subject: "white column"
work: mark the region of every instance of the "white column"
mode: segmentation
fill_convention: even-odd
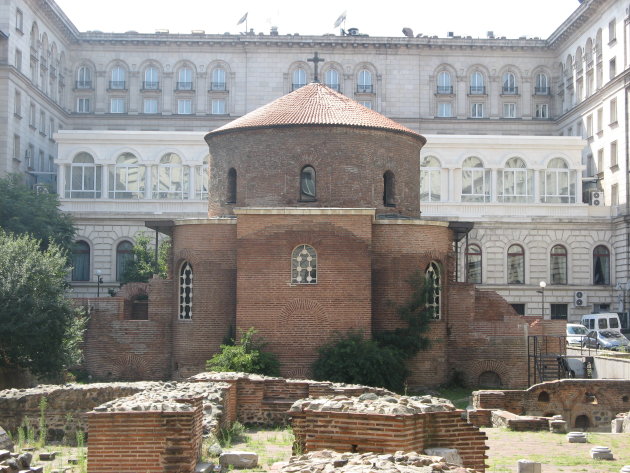
[[[493,168],[492,170],[491,168],[491,203],[492,201],[494,203],[498,201],[497,198],[499,192],[498,185],[498,172],[501,172],[497,169]]]
[[[195,194],[196,174],[196,169],[198,169],[194,166],[188,166],[187,169],[189,173],[189,181],[188,198],[191,200],[195,198]]]
[[[103,165],[101,169],[101,199],[105,199],[109,198],[109,181],[110,165]]]
[[[57,194],[62,198],[66,197],[65,196],[65,171],[67,164],[57,165]]]
[[[145,166],[145,176],[144,181],[145,185],[144,196],[145,199],[151,199],[152,197],[152,170],[153,166]]]

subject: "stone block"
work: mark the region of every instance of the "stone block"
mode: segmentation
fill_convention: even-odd
[[[555,433],[559,433],[563,434],[567,432],[567,425],[566,421],[562,420],[552,420],[550,421],[549,422],[549,428],[550,432]]]
[[[451,463],[459,466],[463,466],[462,460],[457,449],[447,448],[428,448],[423,451],[428,455],[442,457],[447,463]]]
[[[214,470],[214,464],[207,462],[201,462],[197,464],[195,468],[194,473],[212,473]]]
[[[25,453],[20,454],[17,458],[18,465],[22,468],[27,469],[30,467],[33,456],[32,453],[28,452],[23,452]]]
[[[591,458],[595,459],[608,460],[613,460],[614,458],[610,448],[603,446],[596,446],[591,448],[590,452]]]
[[[541,463],[536,462],[529,460],[524,459],[520,459],[517,463],[517,473],[541,473]]]
[[[227,466],[231,465],[235,468],[253,468],[257,466],[258,462],[258,456],[255,452],[237,451],[225,451],[219,456],[219,461],[222,466]]]
[[[33,466],[30,468],[30,472],[33,473],[43,473],[44,471],[44,467],[42,466]]]
[[[8,450],[0,450],[0,461],[11,457],[10,453],[12,453]]]
[[[630,473],[630,465],[626,465],[621,468],[620,473]]]
[[[54,460],[56,456],[56,452],[41,452],[39,455],[39,460],[42,461],[52,461]]]
[[[569,432],[567,435],[567,439],[569,443],[587,443],[587,439],[585,434],[582,432]]]
[[[11,439],[5,430],[1,427],[0,428],[0,450],[7,450],[12,452],[14,447],[13,441]]]
[[[623,425],[624,419],[622,418],[616,418],[611,421],[611,433],[623,433]]]

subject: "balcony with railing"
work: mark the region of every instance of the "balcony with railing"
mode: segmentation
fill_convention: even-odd
[[[486,95],[486,87],[484,86],[470,86],[469,90],[469,94],[472,95]]]
[[[142,90],[159,90],[159,81],[143,81],[142,86]]]
[[[373,85],[371,84],[359,84],[357,87],[357,93],[365,93],[369,94],[373,93]]]
[[[211,82],[210,86],[210,90],[213,91],[226,91],[227,89],[226,82],[222,81],[223,82]]]
[[[112,90],[126,90],[126,82],[124,81],[120,81],[116,80],[118,81],[109,81],[109,89]]]
[[[181,91],[192,91],[193,89],[193,83],[189,81],[178,81],[176,84],[176,90]]]
[[[437,89],[437,94],[453,94],[453,87],[451,86],[439,86],[438,84]]]
[[[75,83],[75,89],[91,89],[93,88],[92,81],[90,80],[77,80]]]
[[[549,95],[550,93],[550,87],[542,87],[536,86],[535,89],[535,95]]]
[[[502,89],[502,94],[505,95],[517,95],[519,94],[518,87],[514,86],[503,86]]]

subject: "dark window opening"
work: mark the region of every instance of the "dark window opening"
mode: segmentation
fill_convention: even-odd
[[[118,244],[116,252],[116,281],[122,281],[127,268],[130,263],[134,258],[133,251],[133,244],[128,241],[123,241]]]
[[[511,304],[512,307],[518,315],[525,315],[525,304],[519,304],[521,303],[517,304]]]
[[[495,388],[500,388],[502,385],[501,377],[497,373],[493,371],[486,371],[481,373],[478,380],[478,384],[480,387]]]
[[[74,243],[72,251],[72,274],[71,276],[73,281],[90,281],[90,248],[88,243],[84,241],[78,241]]]
[[[395,207],[395,185],[394,174],[390,171],[386,171],[383,176],[384,186],[383,198],[383,202],[384,206],[389,207]]]
[[[593,250],[593,285],[610,285],[610,253],[607,247],[600,245]]]
[[[590,421],[587,415],[580,415],[576,417],[575,422],[575,428],[579,429],[584,430],[588,429],[590,426]]]
[[[300,177],[300,201],[304,201],[309,202],[316,201],[316,176],[314,168],[311,166],[306,166],[301,170]]]
[[[538,402],[542,402],[546,403],[550,402],[550,396],[548,392],[544,391],[542,391],[538,396]]]
[[[568,317],[568,304],[550,304],[551,318],[552,319],[559,319],[566,320]]]
[[[227,196],[226,203],[236,203],[237,199],[237,173],[234,168],[230,168],[228,172],[227,192]]]

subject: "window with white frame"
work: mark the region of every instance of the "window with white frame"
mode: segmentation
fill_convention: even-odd
[[[92,75],[91,70],[88,66],[84,66],[80,66],[77,70],[77,74],[76,87],[78,89],[92,89]]]
[[[537,73],[535,80],[535,95],[549,95],[550,90],[547,75],[544,73]]]
[[[610,44],[616,40],[616,19],[614,19],[609,22],[608,28],[609,36],[608,34],[609,42]]]
[[[543,190],[541,198],[542,202],[547,203],[575,203],[576,185],[576,171],[570,170],[566,161],[562,158],[554,158],[549,161],[547,168],[544,172],[543,185]]]
[[[179,276],[179,320],[192,320],[193,287],[193,269],[189,262],[184,261],[181,266]]]
[[[340,91],[340,87],[339,74],[336,69],[329,69],[325,72],[324,79],[324,84],[334,90]]]
[[[617,166],[618,166],[618,147],[616,139],[615,141],[611,142],[610,147],[610,166],[611,168]]]
[[[550,284],[567,285],[567,249],[562,245],[555,245],[551,248],[550,255]]]
[[[484,81],[484,77],[482,73],[478,71],[476,71],[471,74],[470,81],[470,86],[469,93],[472,95],[485,95],[486,93],[485,85]]]
[[[22,158],[21,153],[21,139],[19,135],[18,134],[14,134],[13,141],[13,158],[19,161]]]
[[[292,284],[315,284],[317,281],[317,254],[315,249],[309,245],[303,244],[296,247],[292,252],[291,260],[292,266],[291,280]]]
[[[168,153],[161,157],[158,167],[152,167],[153,193],[153,198],[160,199],[188,199],[188,168],[183,166],[181,158],[176,153]]]
[[[190,67],[183,67],[179,69],[178,73],[177,90],[193,90],[193,78],[192,80],[193,72]]]
[[[373,93],[373,89],[372,74],[368,69],[362,69],[359,73],[357,79],[357,93]]]
[[[477,284],[482,284],[482,252],[480,246],[476,244],[469,244],[466,248],[465,256],[466,274],[466,282]]]
[[[452,111],[452,104],[449,102],[438,102],[438,111],[437,116],[440,117],[451,117],[453,116]]]
[[[292,76],[292,90],[296,90],[306,85],[306,71],[302,68],[298,68],[293,71]]]
[[[484,116],[484,104],[482,103],[472,103],[471,106],[471,118],[483,118]]]
[[[611,81],[617,74],[616,62],[616,58],[614,56],[609,62],[609,77]]]
[[[600,135],[603,131],[603,120],[604,122],[603,113],[603,108],[598,108],[597,113],[597,118],[596,127],[598,135]]]
[[[111,71],[110,89],[126,89],[126,70],[121,66],[115,66]]]
[[[125,104],[126,106],[125,99],[123,98],[111,98],[110,101],[110,113],[125,113],[126,109]]]
[[[507,275],[508,273],[507,282],[509,284],[524,284],[525,280],[524,276],[525,264],[525,253],[523,247],[518,244],[513,244],[508,248],[507,257]]]
[[[438,159],[432,156],[426,156],[421,160],[420,177],[420,200],[424,202],[439,202],[441,199],[441,165]]]
[[[14,94],[14,115],[21,118],[22,114],[22,109],[21,105],[22,103],[21,96],[21,92],[16,90]]]
[[[502,94],[511,95],[518,94],[518,88],[516,85],[516,80],[515,75],[511,72],[507,72],[503,74],[502,81]]]
[[[544,103],[539,103],[535,105],[535,118],[540,119],[548,119],[549,117],[549,108],[548,104]]]
[[[65,182],[65,198],[101,198],[101,166],[96,166],[93,156],[86,152],[79,152],[73,159],[69,169],[69,174]]]
[[[215,115],[223,115],[227,113],[226,110],[226,100],[224,99],[212,99],[211,106],[211,113]]]
[[[77,113],[89,113],[90,111],[90,98],[80,97],[78,98],[77,99]]]
[[[29,126],[32,128],[36,128],[36,108],[35,104],[31,102],[29,106]]]
[[[604,150],[605,149],[601,148],[597,150],[597,173],[602,173],[604,170]]]
[[[157,68],[153,66],[150,66],[145,69],[144,75],[143,88],[145,90],[159,90],[159,73]]]
[[[178,99],[177,102],[177,113],[181,115],[192,114],[192,100],[190,99]]]
[[[532,202],[534,197],[534,175],[533,170],[527,168],[525,161],[518,157],[513,157],[507,160],[504,169],[498,171],[497,176],[498,200],[502,202],[511,203]]]
[[[506,118],[516,118],[516,103],[504,103],[503,106],[503,117]]]
[[[592,138],[593,134],[593,117],[592,115],[588,115],[586,119],[586,132],[587,138]]]
[[[427,268],[425,272],[425,279],[428,291],[426,307],[431,319],[438,320],[441,318],[441,294],[442,290],[441,279],[441,269],[439,263],[432,261]]]
[[[464,160],[462,167],[462,183],[461,200],[465,202],[490,202],[490,196],[491,170],[484,168],[483,162],[477,157],[469,157]]]
[[[53,117],[49,119],[48,134],[51,140],[53,139],[53,135],[55,131],[55,126]]]
[[[143,198],[144,190],[144,182],[145,168],[139,164],[138,158],[131,153],[123,153],[117,158],[116,165],[110,168],[109,181],[109,197],[116,199],[136,199]]]
[[[437,82],[437,94],[453,94],[453,88],[451,78],[451,74],[447,71],[442,71],[438,73]]]
[[[217,67],[213,69],[212,73],[211,90],[223,91],[226,90],[226,71],[221,67]]]
[[[143,99],[143,113],[146,114],[154,114],[158,113],[158,99],[156,98],[147,98]]]
[[[15,27],[18,32],[22,33],[23,31],[23,13],[21,9],[17,8],[16,11],[16,22]]]
[[[612,98],[609,105],[610,120],[610,124],[616,124],[618,119],[617,116],[617,98]]]
[[[46,133],[46,115],[44,111],[40,111],[39,130],[42,135],[45,135]]]

